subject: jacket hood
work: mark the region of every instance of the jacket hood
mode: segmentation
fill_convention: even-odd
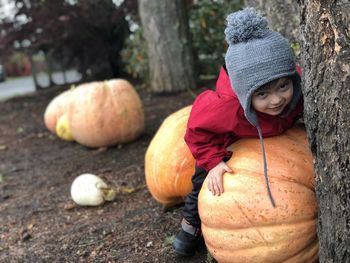
[[[238,99],[237,95],[235,94],[233,88],[232,90],[230,79],[228,75],[227,70],[225,65],[223,65],[220,70],[220,71],[216,84],[216,92],[229,96],[234,97]]]

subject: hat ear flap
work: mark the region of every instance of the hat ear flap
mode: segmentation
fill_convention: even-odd
[[[292,110],[294,109],[298,102],[302,94],[301,85],[301,78],[299,74],[297,73],[296,73],[292,76],[293,86],[293,97],[291,102],[290,103],[289,109]]]

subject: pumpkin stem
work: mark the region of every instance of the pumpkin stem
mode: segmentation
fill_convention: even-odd
[[[112,186],[106,187],[100,187],[100,189],[103,193],[103,198],[107,201],[113,201],[119,193],[120,194],[124,194],[124,193],[128,194],[133,193],[143,188],[145,188],[145,185],[140,185],[142,186],[134,187],[116,187]]]
[[[102,190],[104,200],[109,201],[113,201],[116,197],[117,193],[114,188],[110,187],[100,187],[101,192]]]

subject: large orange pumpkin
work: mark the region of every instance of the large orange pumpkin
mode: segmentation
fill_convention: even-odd
[[[128,81],[120,79],[115,79],[102,82],[94,82],[80,85],[72,91],[72,100],[68,112],[69,127],[74,138],[80,144],[90,147],[102,147],[122,143],[130,142],[139,136],[144,131],[144,115],[141,101],[137,93],[133,87]]]
[[[120,79],[115,79],[102,82],[94,82],[82,84],[55,97],[47,107],[44,116],[45,123],[47,128],[54,133],[56,133],[58,120],[65,115],[66,120],[65,127],[67,133],[71,134],[74,140],[83,145],[90,147],[103,147],[113,145],[119,143],[125,143],[137,138],[144,131],[144,115],[141,101],[137,93],[133,87],[128,81]]]
[[[238,263],[249,262],[272,263],[276,262],[301,263],[308,263],[317,262],[318,244],[316,233],[316,223],[317,211],[314,187],[314,177],[312,156],[309,150],[305,131],[301,128],[295,127],[280,136],[264,139],[267,161],[268,173],[272,194],[276,203],[276,209],[272,206],[268,196],[264,178],[261,146],[258,139],[242,139],[232,145],[233,151],[232,158],[227,162],[234,172],[224,174],[224,193],[220,196],[213,196],[208,189],[205,181],[199,196],[199,211],[202,222],[202,229],[206,244],[210,252],[217,261],[221,263],[225,262]]]
[[[185,134],[185,130],[191,108],[191,106],[188,106],[170,115],[165,119],[152,140],[146,152],[145,159],[145,169],[146,183],[149,190],[153,197],[159,202],[165,206],[169,206],[183,202],[185,196],[191,191],[192,187],[191,178],[194,172],[195,161],[183,138]]]

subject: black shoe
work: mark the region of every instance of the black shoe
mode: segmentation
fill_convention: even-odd
[[[176,255],[185,257],[189,257],[194,255],[197,250],[201,248],[204,244],[204,242],[203,238],[201,234],[201,230],[192,226],[185,220],[183,220],[181,224],[182,228],[176,236],[176,237],[173,243],[173,247]]]

